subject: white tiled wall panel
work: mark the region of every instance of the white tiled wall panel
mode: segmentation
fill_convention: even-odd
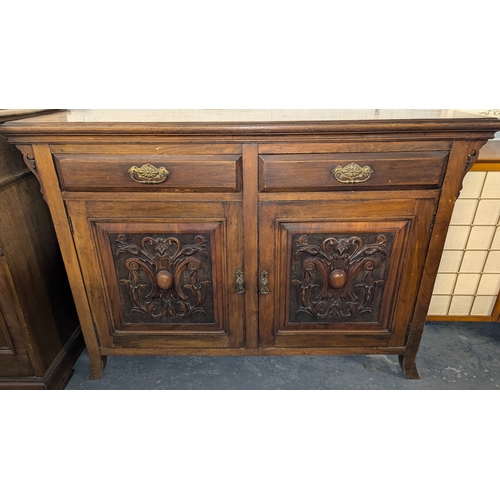
[[[484,185],[485,177],[486,179],[487,172],[469,172],[464,179],[463,184],[462,190],[460,195],[460,199],[472,199],[476,200],[480,198]]]
[[[483,271],[485,262],[488,255],[488,251],[484,250],[482,251],[468,251],[464,252],[460,267],[460,272],[465,273],[479,273]]]
[[[454,273],[458,272],[462,263],[464,256],[464,252],[462,251],[445,250],[442,257],[439,268],[439,273]]]
[[[473,296],[466,296],[454,295],[451,300],[450,308],[449,309],[448,314],[454,316],[469,316],[471,308],[474,298]]]
[[[476,213],[478,202],[477,200],[461,199],[457,199],[452,216],[450,224],[455,225],[468,225],[472,224],[475,212]]]
[[[450,303],[451,299],[451,295],[441,295],[433,294],[429,308],[429,315],[447,315],[448,313]]]
[[[500,273],[500,251],[490,251],[484,268],[484,272],[487,273]]]
[[[500,274],[483,274],[480,281],[477,292],[480,295],[492,295],[499,292],[500,284]]]
[[[469,236],[471,230],[470,226],[450,226],[445,244],[445,250],[462,250],[466,246]]]
[[[429,310],[429,315],[438,316],[491,316],[500,288],[500,172],[487,172],[475,171],[468,173],[464,180],[463,188],[455,206]]]
[[[498,200],[492,199],[483,199],[479,202],[473,224],[480,227],[483,226],[492,226],[497,224],[500,213],[500,205]],[[500,194],[500,188],[499,191]]]
[[[474,274],[464,273],[458,275],[455,288],[453,292],[454,295],[475,295],[481,276],[480,274]]]
[[[497,296],[476,296],[474,300],[473,306],[471,311],[471,315],[490,315],[493,308],[496,302]]]
[[[494,249],[500,250],[500,227],[497,227],[496,232],[491,245],[491,248]]]
[[[481,198],[486,199],[490,198],[493,199],[498,199],[500,188],[500,172],[487,172],[487,177],[481,194]]]
[[[469,249],[484,249],[486,250],[490,248],[492,240],[495,230],[495,226],[478,225],[471,227],[469,237],[466,248]]]

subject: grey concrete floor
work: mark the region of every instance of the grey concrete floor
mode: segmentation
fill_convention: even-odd
[[[397,356],[341,356],[243,357],[184,357],[109,357],[102,379],[95,381],[86,380],[89,370],[88,356],[85,350],[75,365],[75,372],[65,390],[291,390],[441,390],[445,389],[466,390],[500,390],[500,323],[430,322],[426,324],[417,360],[421,380],[406,380],[399,366]]]

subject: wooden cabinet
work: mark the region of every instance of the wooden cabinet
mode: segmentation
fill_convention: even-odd
[[[0,389],[63,389],[71,375],[73,366],[84,347],[77,316],[61,256],[47,206],[43,200],[37,180],[26,167],[18,150],[0,136]]]
[[[417,379],[416,356],[450,217],[463,177],[477,156],[480,147],[500,128],[498,119],[455,116],[447,110],[431,116],[384,118],[375,112],[372,119],[358,120],[356,114],[316,118],[314,111],[284,123],[276,112],[266,119],[250,111],[233,114],[202,112],[160,112],[105,114],[84,111],[16,121],[0,129],[16,144],[40,179],[57,232],[91,360],[91,378],[101,377],[107,355],[277,355],[398,354],[405,377]]]

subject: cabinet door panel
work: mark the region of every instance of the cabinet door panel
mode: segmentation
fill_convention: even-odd
[[[392,200],[381,203],[363,199],[355,202],[333,201],[319,204],[307,203],[261,204],[261,241],[275,242],[261,247],[260,271],[269,273],[269,293],[260,295],[260,340],[262,345],[280,347],[402,346],[404,342],[406,327],[412,312],[412,302],[417,290],[419,277],[416,272],[425,256],[431,220],[435,205],[435,199],[415,200]]]
[[[286,298],[286,307],[282,329],[306,329],[315,328],[324,329],[327,324],[335,322],[347,329],[362,326],[368,329],[386,329],[390,303],[396,283],[398,266],[390,263],[400,263],[407,230],[411,220],[383,223],[377,222],[371,223],[367,231],[365,223],[279,223],[280,245],[279,252],[286,256],[286,268],[287,281],[282,293]]]
[[[229,271],[235,275],[242,262],[238,251],[229,255],[226,251],[227,234],[238,239],[240,213],[219,203],[198,204],[198,217],[182,217],[182,206],[176,205],[176,210],[167,202],[155,207],[155,215],[162,211],[163,217],[148,218],[147,210],[132,203],[123,208],[123,217],[109,216],[117,210],[116,203],[106,211],[106,203],[100,202],[101,212],[97,215],[94,208],[82,215],[79,202],[68,202],[70,213],[74,213],[79,234],[74,238],[83,263],[82,268],[90,298],[102,344],[106,347],[224,347],[241,345],[243,333],[241,315],[231,314],[234,309],[241,309],[239,297],[229,282]]]
[[[217,287],[220,275],[218,271],[222,228],[220,222],[199,224],[139,223],[94,223],[105,264],[106,279],[112,296],[120,298],[113,312],[118,330],[124,331],[147,327],[151,330],[161,330],[172,324],[177,329],[190,329],[197,324],[213,330],[221,330],[220,313],[220,304]]]

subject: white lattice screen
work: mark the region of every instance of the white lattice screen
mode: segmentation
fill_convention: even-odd
[[[491,316],[500,288],[500,172],[492,171],[471,171],[465,176],[463,188],[455,206],[429,310],[429,316]]]

